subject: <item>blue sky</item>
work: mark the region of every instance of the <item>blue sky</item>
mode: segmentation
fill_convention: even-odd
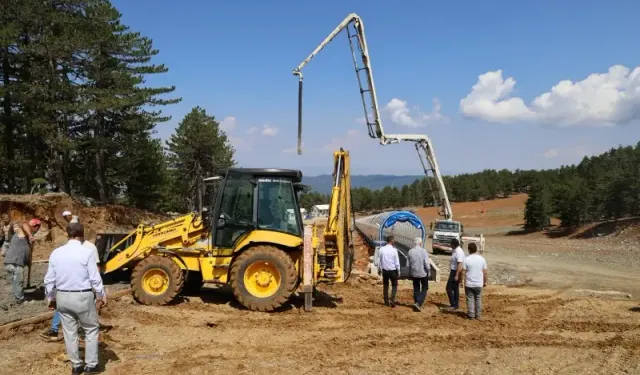
[[[295,155],[297,120],[297,78],[290,73],[347,14],[357,12],[364,21],[385,130],[390,133],[418,133],[430,135],[442,170],[447,174],[479,171],[486,168],[531,169],[549,168],[580,161],[583,156],[600,153],[620,144],[635,144],[640,138],[640,68],[636,21],[640,2],[568,1],[401,1],[388,2],[376,1],[205,1],[115,0],[114,4],[123,14],[123,23],[153,40],[160,53],[155,61],[169,66],[169,73],[148,79],[149,85],[175,85],[182,102],[164,109],[173,119],[157,126],[158,137],[167,138],[181,119],[193,106],[201,106],[223,123],[236,149],[236,158],[241,166],[297,168],[309,175],[332,173],[331,150],[343,146],[351,152],[353,174],[422,174],[420,165],[411,144],[381,146],[367,135],[365,126],[359,120],[363,115],[346,35],[340,35],[305,68],[304,154]]]

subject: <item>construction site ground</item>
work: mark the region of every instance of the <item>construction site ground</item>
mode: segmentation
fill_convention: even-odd
[[[484,293],[484,314],[480,321],[465,320],[464,295],[461,291],[462,311],[450,313],[440,309],[448,304],[445,289],[448,255],[432,256],[443,272],[441,283],[431,283],[423,312],[417,313],[410,308],[412,293],[409,281],[401,281],[396,309],[382,305],[382,287],[377,277],[355,273],[346,284],[320,287],[312,313],[302,312],[302,298],[295,298],[279,312],[269,314],[247,311],[238,306],[227,289],[208,285],[197,295],[187,296],[174,306],[154,307],[138,305],[129,295],[113,301],[102,313],[101,322],[113,327],[101,336],[101,359],[108,374],[233,374],[277,373],[306,374],[406,374],[430,372],[460,374],[640,374],[640,276],[637,271],[640,246],[637,222],[633,220],[580,228],[572,232],[524,233],[521,227],[525,196],[514,197],[489,202],[455,205],[456,219],[464,223],[466,231],[488,233],[485,255],[489,266],[489,284]],[[63,342],[49,343],[37,335],[48,325],[48,321],[0,333],[0,374],[66,374],[70,364],[63,361]],[[431,208],[417,210],[426,223],[432,216]],[[37,301],[40,311],[45,311],[44,302]],[[9,305],[3,316],[17,307]],[[367,253],[360,248],[357,253],[362,257]],[[360,259],[357,266],[367,264]]]

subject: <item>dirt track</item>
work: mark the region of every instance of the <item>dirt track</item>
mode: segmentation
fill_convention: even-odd
[[[113,303],[103,315],[103,321],[115,325],[113,330],[103,335],[102,359],[106,362],[107,374],[249,374],[262,373],[365,374],[376,373],[397,374],[437,372],[481,374],[552,373],[572,374],[585,373],[601,374],[640,373],[640,315],[632,301],[616,301],[587,298],[568,298],[555,291],[489,286],[485,299],[485,315],[483,321],[468,321],[460,314],[441,313],[437,307],[447,300],[441,284],[431,289],[427,306],[422,313],[416,313],[404,305],[391,309],[380,304],[380,286],[372,286],[356,279],[345,285],[340,285],[328,291],[334,297],[339,296],[343,302],[334,302],[326,295],[320,296],[312,313],[300,313],[298,304],[280,313],[266,314],[238,310],[227,293],[207,292],[203,298],[196,297],[173,307],[146,307],[130,304],[129,298]],[[65,374],[70,367],[57,358],[63,350],[62,343],[43,343],[34,332],[0,342],[0,363],[7,374]],[[401,301],[410,302],[410,288],[404,283],[399,294]]]

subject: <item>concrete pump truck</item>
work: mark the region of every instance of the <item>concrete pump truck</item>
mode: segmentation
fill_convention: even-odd
[[[484,235],[463,236],[463,225],[459,222],[453,220],[453,213],[447,192],[431,141],[426,134],[385,134],[380,114],[372,67],[362,19],[356,13],[351,13],[313,50],[309,56],[293,69],[293,75],[298,76],[298,139],[297,148],[298,154],[302,154],[302,108],[303,78],[302,69],[342,31],[346,29],[360,93],[369,136],[374,139],[378,139],[381,145],[395,144],[402,141],[413,143],[418,155],[426,179],[431,189],[434,205],[439,208],[439,214],[442,218],[434,221],[431,225],[433,232],[433,252],[452,251],[450,244],[455,237],[460,243],[473,241],[479,244],[481,251],[484,251]],[[435,184],[435,190],[431,184],[430,173]]]

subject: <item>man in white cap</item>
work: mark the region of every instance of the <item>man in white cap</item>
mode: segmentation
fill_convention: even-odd
[[[78,223],[79,221],[79,220],[78,216],[72,214],[70,211],[67,210],[62,213],[62,216],[66,219],[69,224],[74,223]]]

